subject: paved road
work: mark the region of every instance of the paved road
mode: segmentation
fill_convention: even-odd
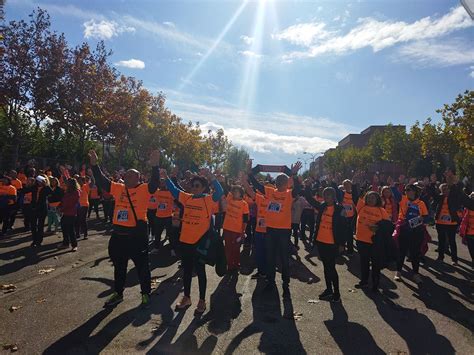
[[[383,292],[376,296],[352,288],[358,281],[358,257],[340,259],[337,267],[341,280],[342,303],[308,302],[317,298],[324,286],[322,265],[316,255],[309,254],[302,248],[291,258],[291,297],[283,297],[280,286],[275,294],[263,292],[263,282],[250,279],[254,266],[249,250],[241,252],[244,267],[240,275],[220,278],[208,266],[208,311],[200,317],[194,317],[194,306],[185,312],[175,312],[174,307],[182,291],[181,273],[167,246],[151,260],[152,275],[155,281],[151,309],[143,310],[138,307],[140,300],[139,287],[134,268],[130,265],[124,302],[114,309],[106,310],[101,307],[111,291],[113,271],[106,252],[110,231],[92,220],[90,238],[79,242],[79,251],[75,253],[55,249],[60,240],[59,235],[46,236],[44,246],[36,253],[29,248],[29,236],[23,232],[0,239],[0,284],[16,284],[15,292],[0,295],[0,341],[3,345],[16,344],[21,354],[110,354],[141,353],[184,354],[236,353],[383,354],[431,354],[474,354],[474,324],[472,274],[466,247],[459,240],[460,264],[456,267],[434,261],[436,242],[432,244],[421,271],[424,283],[420,289],[407,277],[401,284],[392,281],[393,273],[385,269],[381,282]],[[197,280],[193,279],[193,301],[197,301]],[[39,272],[49,268],[55,269],[45,275]],[[12,306],[21,308],[10,312]]]

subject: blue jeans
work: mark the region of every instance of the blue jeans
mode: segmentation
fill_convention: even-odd
[[[259,232],[255,232],[255,254],[258,271],[258,272],[262,274],[266,274],[266,265],[265,244],[265,237],[266,239],[265,233]]]

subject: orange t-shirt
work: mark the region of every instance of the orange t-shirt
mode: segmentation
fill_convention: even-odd
[[[110,194],[114,197],[115,201],[113,224],[126,227],[136,227],[136,222],[129,201],[124,184],[112,182],[111,185]],[[138,220],[143,221],[147,221],[147,206],[150,194],[148,190],[148,183],[143,183],[134,188],[128,189],[131,201],[132,201]]]
[[[11,182],[11,184],[15,187],[17,191],[21,189],[22,189],[23,185],[21,181],[18,179],[12,179]]]
[[[233,232],[239,233],[243,233],[243,215],[249,214],[249,207],[247,202],[243,200],[234,200],[232,196],[228,196],[227,201],[226,212],[223,225],[223,229]]]
[[[9,186],[0,186],[0,195],[15,196],[16,198],[17,194],[17,191],[15,187],[11,185],[7,185]],[[8,205],[13,205],[17,202],[16,201],[10,200],[8,202]]]
[[[266,233],[266,225],[265,218],[267,211],[268,205],[268,201],[265,196],[259,193],[258,192],[255,196],[255,202],[257,206],[256,223],[256,227],[255,231],[261,233]]]
[[[439,215],[436,221],[436,224],[447,225],[457,225],[457,222],[453,221],[452,220],[449,210],[448,206],[447,197],[443,197],[443,200],[441,210]]]
[[[79,202],[81,207],[89,207],[89,192],[90,188],[88,184],[85,184],[81,186],[81,192]]]
[[[160,218],[168,218],[172,216],[173,210],[173,203],[174,199],[170,191],[165,190],[161,190],[156,192],[157,202],[157,209],[156,216]]]
[[[90,187],[90,192],[89,190],[90,195],[90,199],[94,200],[99,199],[99,195],[97,186],[93,185],[95,186]]]
[[[386,200],[382,198],[383,200],[384,209],[385,209],[387,213],[391,218],[393,211],[392,201],[390,199]]]
[[[333,231],[333,224],[334,206],[327,206],[322,215],[320,223],[316,240],[319,242],[327,244],[335,244],[334,238]]]
[[[213,209],[214,202],[211,195],[204,195],[203,197],[193,198],[193,195],[188,193],[180,192],[179,195],[178,200],[184,207],[184,211],[182,219],[182,227],[180,237],[180,241],[187,244],[194,244],[198,242],[205,233],[209,230]]]
[[[374,234],[369,227],[377,223],[382,220],[391,220],[387,212],[384,208],[380,207],[372,207],[367,205],[363,207],[358,212],[356,235],[356,240],[371,244],[372,244],[372,238]]]
[[[17,178],[23,183],[21,184],[25,184],[27,181],[27,176],[23,173],[18,173]]]
[[[265,187],[265,195],[268,200],[268,204],[266,216],[266,223],[267,227],[271,228],[280,229],[291,229],[291,210],[293,199],[292,194],[292,190],[289,189],[283,192],[279,192],[277,189],[269,187]]]
[[[474,236],[474,212],[473,210],[469,210],[468,213],[468,225],[466,231],[466,235]]]
[[[402,199],[402,203],[400,205],[399,220],[405,220],[408,212],[410,220],[408,222],[411,228],[415,228],[423,224],[423,216],[428,216],[428,211],[426,206],[424,202],[418,199],[411,201],[407,198],[406,199]]]
[[[365,206],[365,199],[364,197],[360,197],[357,203],[356,210],[357,208],[357,212],[359,212],[362,208],[363,207]]]
[[[355,208],[352,197],[352,194],[347,192],[344,192],[343,204],[344,210],[345,208],[346,217],[353,217],[354,215],[354,210]]]

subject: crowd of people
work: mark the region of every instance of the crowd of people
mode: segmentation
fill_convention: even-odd
[[[39,170],[32,166],[10,171],[0,176],[0,207],[1,237],[12,232],[17,216],[22,216],[24,231],[31,231],[31,248],[41,248],[45,234],[62,232],[63,239],[57,248],[78,252],[78,238],[88,239],[88,222],[93,211],[97,220],[113,227],[107,251],[114,265],[114,292],[104,305],[110,307],[122,302],[129,258],[134,262],[141,286],[142,306],[146,307],[150,304],[151,278],[149,259],[169,243],[171,255],[179,259],[183,274],[184,294],[176,306],[179,311],[192,305],[191,286],[193,274],[197,275],[199,291],[196,313],[203,313],[206,309],[206,264],[223,263],[227,273],[239,273],[241,248],[249,248],[258,268],[252,278],[266,280],[266,292],[276,288],[276,270],[281,272],[283,292],[289,292],[291,254],[299,249],[301,240],[308,253],[317,253],[324,267],[325,286],[318,298],[335,302],[341,301],[336,259],[343,254],[352,259],[356,249],[360,260],[360,281],[355,287],[379,292],[380,270],[393,265],[395,281],[400,281],[406,258],[411,262],[411,279],[418,284],[422,284],[419,268],[431,239],[427,227],[434,224],[438,239],[438,262],[443,262],[446,254],[450,255],[454,268],[458,262],[456,234],[460,234],[474,262],[474,196],[467,183],[458,182],[454,169],[447,169],[442,178],[433,175],[421,179],[400,177],[396,180],[376,174],[369,182],[353,176],[351,181],[338,175],[322,179],[316,176],[303,179],[299,174],[302,165],[299,161],[290,168],[284,167],[275,178],[262,174],[264,165],[250,166],[237,177],[231,178],[204,168],[197,173],[160,169],[160,152],[152,151],[149,161],[151,172],[147,175],[133,169],[109,174],[98,165],[98,157],[95,151],[89,151],[90,166],[84,165],[75,174],[70,167],[61,166]]]

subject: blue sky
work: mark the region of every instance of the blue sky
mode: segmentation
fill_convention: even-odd
[[[452,101],[457,94],[474,87],[474,22],[456,0],[381,1],[278,1],[184,0],[60,1],[6,0],[6,20],[25,18],[37,6],[47,9],[51,15],[53,28],[64,33],[71,46],[86,41],[93,45],[102,38],[113,52],[111,60],[124,74],[137,77],[153,92],[162,91],[166,94],[168,107],[184,119],[199,122],[205,130],[222,127],[234,143],[247,149],[258,163],[288,164],[303,156],[303,152],[317,153],[334,146],[348,133],[357,133],[369,125],[392,123],[409,125],[429,117],[437,118],[434,110]]]

